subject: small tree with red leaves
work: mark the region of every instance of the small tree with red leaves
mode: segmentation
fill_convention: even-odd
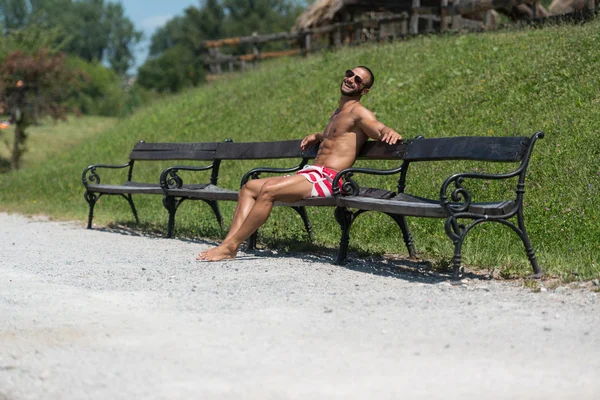
[[[12,170],[18,169],[21,156],[25,152],[27,135],[25,129],[33,120],[41,115],[48,115],[56,119],[65,119],[67,110],[63,103],[67,96],[72,92],[78,81],[76,74],[65,67],[65,55],[61,53],[53,54],[44,47],[31,54],[18,50],[10,53],[0,64],[0,105],[10,113],[11,123],[15,125],[15,133],[10,162]]]

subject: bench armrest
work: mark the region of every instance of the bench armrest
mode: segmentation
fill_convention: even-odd
[[[89,167],[85,168],[82,174],[82,183],[87,189],[88,185],[88,181],[93,183],[100,184],[101,180],[99,175],[97,174],[96,169],[100,168],[111,169],[120,169],[132,166],[132,161],[127,162],[127,163],[120,165],[96,164],[88,166]]]
[[[405,168],[405,164],[404,164],[397,168],[387,170],[383,170],[367,168],[348,168],[341,171],[337,174],[333,181],[332,190],[334,196],[347,195],[358,196],[360,188],[358,184],[351,177],[356,173],[362,173],[374,175],[391,175],[401,173]],[[340,178],[344,181],[340,189],[339,185]]]
[[[183,180],[178,174],[179,171],[203,171],[210,170],[214,168],[211,180],[211,183],[216,185],[217,176],[216,175],[219,169],[214,167],[219,164],[214,162],[206,166],[192,166],[180,165],[174,166],[167,168],[161,173],[160,180],[161,189],[165,190],[179,188],[183,187]]]
[[[544,132],[537,132],[532,135],[525,152],[522,157],[519,165],[514,171],[501,174],[477,173],[473,172],[459,173],[453,175],[447,178],[443,183],[440,190],[440,198],[441,204],[450,219],[455,219],[459,217],[478,218],[483,216],[481,216],[467,212],[472,203],[472,194],[463,186],[464,180],[469,179],[500,180],[513,178],[518,176],[519,178],[516,189],[517,196],[515,209],[501,218],[506,218],[515,214],[522,205],[524,191],[526,171],[535,142],[539,139],[544,138]],[[451,200],[460,204],[450,204],[447,195],[450,185],[454,184],[451,194]],[[482,217],[487,219],[487,216]]]
[[[240,187],[242,187],[251,179],[258,179],[261,173],[271,173],[273,174],[290,173],[298,171],[304,167],[308,162],[309,158],[305,158],[296,166],[288,168],[262,167],[255,168],[251,170],[244,174],[241,181]]]
[[[514,171],[502,174],[476,173],[471,172],[454,174],[446,179],[443,183],[440,190],[440,200],[441,204],[448,216],[467,212],[471,205],[473,196],[463,185],[466,179],[497,180],[509,179],[517,176],[522,173],[524,166],[522,165]],[[454,186],[450,195],[450,201],[448,198],[448,192],[451,185]],[[450,203],[451,199],[454,203]]]

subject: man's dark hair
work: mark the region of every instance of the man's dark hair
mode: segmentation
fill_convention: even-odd
[[[370,75],[370,81],[369,85],[365,85],[365,87],[370,88],[371,88],[374,82],[374,75],[373,73],[368,67],[364,66],[358,66],[358,68],[361,68],[367,71]]]

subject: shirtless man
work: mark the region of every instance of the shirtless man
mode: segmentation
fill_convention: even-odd
[[[354,163],[362,145],[370,138],[393,145],[403,138],[398,133],[377,120],[374,114],[360,104],[361,97],[368,93],[374,82],[374,74],[366,67],[360,66],[346,72],[340,87],[341,95],[338,108],[334,111],[324,131],[306,136],[301,143],[301,149],[305,150],[317,144],[319,148],[313,165],[307,166],[294,176],[274,177],[251,180],[241,189],[231,228],[221,245],[202,252],[198,255],[197,260],[216,261],[234,258],[241,243],[253,234],[268,219],[275,201],[292,202],[311,197],[332,197],[332,183],[338,171],[351,167]]]

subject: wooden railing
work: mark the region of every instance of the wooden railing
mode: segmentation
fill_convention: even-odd
[[[532,4],[532,0],[440,0],[439,6],[421,6],[420,0],[412,0],[412,7],[409,12],[362,20],[336,23],[331,25],[293,32],[284,32],[204,41],[204,47],[206,51],[205,64],[212,74],[220,74],[225,64],[230,72],[237,69],[244,70],[249,66],[265,59],[295,55],[306,55],[320,50],[324,47],[336,47],[348,43],[356,44],[367,41],[382,41],[392,38],[404,38],[424,33],[467,30],[479,30],[488,28],[492,10],[509,9],[520,4]],[[230,55],[219,52],[223,46],[251,45],[253,53],[238,55]],[[293,48],[277,51],[261,52],[260,45],[278,41],[287,41]],[[596,0],[586,0],[586,7],[583,12],[591,15],[596,12]],[[466,14],[472,15],[480,12],[484,17],[481,22],[461,17]],[[320,38],[321,42],[326,41],[327,45],[317,44],[315,38]],[[536,7],[532,7],[534,20],[536,18],[535,11]]]

